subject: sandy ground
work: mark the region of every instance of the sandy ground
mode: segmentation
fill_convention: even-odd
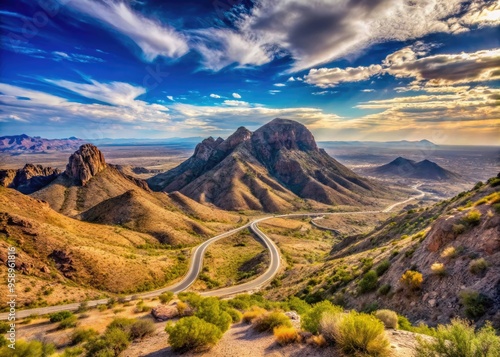
[[[181,355],[172,351],[167,342],[168,334],[159,327],[156,334],[139,342],[134,343],[120,356],[127,357],[157,357],[172,356],[195,357],[256,357],[260,356],[281,357],[334,357],[343,355],[332,347],[320,348],[298,343],[282,347],[275,343],[273,335],[269,333],[259,333],[253,330],[250,325],[243,323],[239,323],[232,326],[224,335],[217,345],[209,351],[197,353],[185,353]],[[415,335],[409,332],[396,330],[388,330],[386,333],[390,340],[392,353],[393,357],[414,357]]]

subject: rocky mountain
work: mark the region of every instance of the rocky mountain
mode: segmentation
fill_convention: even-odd
[[[305,201],[333,205],[358,205],[370,202],[370,198],[380,196],[382,190],[371,182],[360,177],[332,158],[323,150],[318,148],[311,132],[303,125],[294,121],[283,119],[275,119],[252,133],[243,126],[225,140],[211,137],[202,141],[196,148],[193,156],[174,169],[148,179],[148,183],[152,190],[170,192],[177,191],[199,202],[210,204],[229,210],[261,210],[273,212],[289,210],[304,207]]]
[[[29,194],[38,190],[47,185],[57,178],[61,171],[50,167],[45,167],[38,165],[26,164],[23,168],[16,170],[12,169],[0,170],[0,186],[11,188],[13,188],[25,194]]]
[[[375,168],[369,171],[372,173],[386,176],[387,175],[418,179],[433,180],[450,180],[459,179],[459,175],[442,167],[435,163],[426,159],[422,161],[418,162],[401,157],[399,157],[389,163]]]
[[[84,220],[91,222],[112,225],[119,225],[135,231],[147,233],[161,242],[176,245],[192,245],[200,242],[202,237],[214,235],[226,225],[230,225],[238,221],[239,217],[217,210],[212,210],[208,212],[197,203],[185,197],[181,205],[177,194],[173,199],[168,194],[152,192],[145,181],[125,174],[113,165],[106,164],[104,156],[99,149],[91,144],[84,144],[74,153],[70,157],[65,172],[59,175],[49,184],[37,191],[32,193],[31,196],[48,203],[52,209],[67,216]],[[210,223],[202,224],[196,220],[202,218]]]
[[[73,137],[65,139],[46,139],[39,137],[31,137],[22,133],[22,135],[8,136],[4,136],[0,137],[0,152],[17,153],[37,153],[53,151],[65,151],[74,150],[86,142],[84,140]]]

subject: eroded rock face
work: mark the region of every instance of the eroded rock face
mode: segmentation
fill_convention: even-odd
[[[79,184],[83,186],[94,176],[105,169],[106,165],[104,157],[101,151],[95,146],[91,144],[87,144],[80,146],[79,150],[70,156],[68,164],[66,168],[65,174],[69,177],[73,179]]]
[[[0,170],[0,185],[6,187],[13,188],[25,194],[30,194],[42,188],[52,182],[61,172],[59,169],[48,167],[44,167],[40,165],[26,164],[22,169],[16,170]]]

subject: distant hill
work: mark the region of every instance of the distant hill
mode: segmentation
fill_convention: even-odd
[[[38,190],[47,185],[58,177],[60,170],[49,167],[45,167],[38,165],[27,164],[22,168],[17,170],[13,169],[0,170],[0,186],[11,188],[13,188],[25,194],[29,194]]]
[[[0,152],[18,153],[22,152],[35,153],[57,151],[64,151],[75,150],[85,142],[84,140],[73,137],[62,139],[46,139],[39,137],[31,137],[22,133],[22,135],[10,136],[4,136],[0,137]]]
[[[275,119],[254,132],[242,127],[225,140],[211,137],[198,144],[193,155],[187,160],[177,167],[148,179],[148,183],[152,190],[170,192],[177,191],[201,203],[209,203],[221,208],[231,210],[261,210],[273,212],[303,208],[306,199],[329,205],[357,205],[366,204],[370,197],[380,197],[383,190],[371,182],[360,177],[328,155],[324,150],[318,148],[313,136],[305,126],[295,121],[283,119]]]
[[[320,146],[327,147],[359,147],[396,148],[418,148],[422,149],[427,148],[435,148],[439,147],[439,146],[425,139],[418,141],[410,141],[406,140],[396,141],[381,142],[371,141],[323,141],[319,142]]]
[[[372,169],[371,172],[376,174],[383,175],[400,176],[410,178],[432,180],[449,180],[458,179],[460,175],[443,168],[437,164],[426,159],[422,161],[418,162],[401,157],[399,157],[389,163]]]

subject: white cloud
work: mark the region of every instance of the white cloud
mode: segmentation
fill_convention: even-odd
[[[320,96],[325,95],[335,93],[334,91],[324,90],[326,91],[313,92],[310,94],[315,95],[322,95]]]
[[[217,99],[221,98],[221,96],[216,94],[210,94],[210,97],[213,98]]]
[[[296,81],[294,80],[296,79],[292,76],[290,77],[289,77],[287,81],[292,82]]]
[[[345,82],[356,82],[366,80],[373,76],[382,72],[382,66],[378,65],[371,65],[366,67],[362,66],[356,67],[348,67],[344,69],[338,68],[329,68],[311,69],[308,74],[304,76],[305,82],[322,88],[334,87],[339,84]]]
[[[123,2],[106,0],[102,2],[87,0],[58,0],[64,5],[72,8],[77,11],[74,17],[78,19],[81,17],[80,13],[85,14],[133,41],[142,50],[144,58],[149,61],[153,60],[158,56],[163,56],[171,58],[177,58],[185,54],[189,50],[186,37],[171,27],[163,23],[147,18],[135,11]]]
[[[64,52],[58,51],[54,51],[53,53],[52,51],[53,58],[54,60],[59,61],[65,60],[73,62],[86,63],[94,63],[105,62],[103,59],[93,56],[72,53],[70,54]]]
[[[274,95],[281,92],[281,90],[269,90],[269,92],[268,90],[269,94]]]
[[[249,107],[250,105],[248,102],[236,100],[224,100],[223,104],[228,106],[237,107]]]
[[[250,37],[229,29],[222,29],[209,28],[205,29],[191,31],[191,39],[194,49],[198,51],[203,58],[202,63],[205,68],[216,71],[235,63],[240,67],[260,65],[270,62],[272,58],[268,54],[263,47],[258,44]]]
[[[284,87],[287,85],[283,83],[275,83],[274,86],[279,87]]]
[[[173,96],[167,96],[167,99],[171,100],[169,101],[174,101],[174,100]]]
[[[233,98],[240,99],[242,98],[240,94],[236,93],[232,93]]]
[[[373,89],[362,89],[361,92],[369,93],[370,92],[375,92],[375,90]]]

